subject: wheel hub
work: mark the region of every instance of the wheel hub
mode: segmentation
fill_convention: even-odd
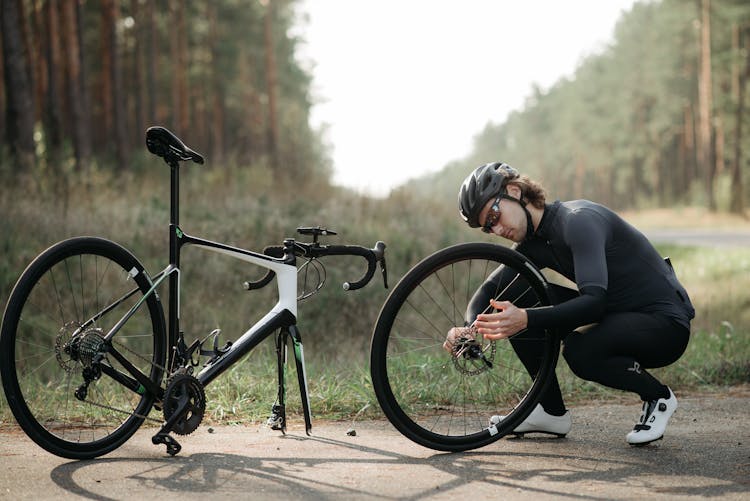
[[[454,345],[452,352],[452,357],[455,368],[463,374],[470,375],[478,375],[492,368],[496,350],[495,341],[490,341],[483,343],[473,338],[467,337],[460,337]]]

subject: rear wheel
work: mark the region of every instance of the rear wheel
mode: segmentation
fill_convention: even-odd
[[[165,355],[165,332],[163,312],[157,294],[144,297],[152,285],[143,267],[129,251],[110,241],[98,238],[82,237],[59,242],[36,258],[21,276],[12,293],[5,312],[0,337],[0,372],[8,403],[20,426],[39,445],[53,454],[72,459],[93,458],[112,451],[127,440],[140,426],[152,407],[155,396],[147,391],[114,356],[115,351],[158,386],[162,378]],[[110,330],[138,302],[144,302],[110,340],[105,339]]]
[[[371,372],[374,389],[384,413],[394,426],[408,438],[426,447],[446,451],[461,451],[484,446],[511,432],[532,411],[547,380],[554,374],[560,343],[557,333],[541,330],[520,335],[514,342],[534,342],[538,347],[539,371],[531,377],[508,340],[492,341],[480,339],[467,343],[464,350],[448,353],[442,345],[450,328],[466,326],[465,311],[474,293],[498,267],[502,267],[503,284],[493,295],[500,300],[506,300],[523,307],[550,305],[547,282],[530,261],[514,250],[486,243],[469,243],[446,248],[426,258],[405,275],[389,296],[381,311],[374,331],[371,350]],[[506,416],[497,426],[488,426],[491,415]]]

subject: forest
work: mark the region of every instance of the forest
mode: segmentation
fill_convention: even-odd
[[[310,112],[321,97],[313,92],[314,63],[300,57],[305,41],[306,5],[300,0],[0,0],[0,135],[0,305],[4,305],[18,276],[34,257],[57,240],[76,235],[98,235],[126,245],[153,274],[165,265],[169,208],[169,169],[145,151],[144,130],[155,123],[169,128],[208,158],[205,165],[182,169],[182,225],[187,233],[256,250],[294,236],[297,226],[327,226],[339,233],[330,243],[370,245],[380,239],[387,243],[389,279],[392,285],[423,257],[451,244],[488,239],[460,222],[455,204],[457,188],[468,172],[485,162],[501,160],[542,181],[554,199],[589,198],[635,215],[669,207],[673,222],[690,226],[696,214],[709,213],[737,225],[746,225],[750,198],[749,150],[750,4],[745,0],[641,0],[620,17],[609,45],[581,60],[577,69],[548,88],[531,87],[525,104],[503,121],[466,134],[474,137],[473,150],[435,172],[404,184],[383,198],[364,196],[333,184],[331,151],[324,130],[310,126]],[[671,257],[697,309],[687,362],[676,365],[670,377],[686,385],[747,383],[750,372],[747,335],[750,331],[750,262],[746,248],[722,250],[660,245],[657,250]],[[339,285],[362,275],[362,262],[344,259],[327,262],[329,285],[298,310],[313,363],[315,408],[350,416],[361,409],[377,407],[368,386],[367,358],[370,333],[388,292],[377,278],[364,289],[345,294]],[[182,321],[188,343],[220,327],[229,342],[246,329],[249,315],[264,314],[274,299],[272,290],[247,295],[241,281],[260,278],[243,267],[189,248],[181,265]],[[239,370],[221,391],[227,394],[214,415],[235,417],[235,403],[266,402],[272,385],[260,383],[248,390]],[[341,388],[350,388],[350,403],[342,404]],[[580,380],[568,386],[580,390]]]
[[[288,34],[298,20],[297,2],[269,0],[206,2],[175,0],[2,0],[2,78],[0,82],[0,126],[4,139],[4,164],[11,163],[13,172],[23,172],[46,166],[52,174],[66,168],[85,170],[92,164],[115,170],[129,169],[132,152],[142,150],[144,133],[148,125],[162,124],[188,135],[217,166],[228,161],[244,165],[259,163],[291,173],[325,177],[330,175],[318,139],[307,123],[312,100],[309,95],[311,76],[295,58],[298,40]]]
[[[490,123],[475,136],[474,152],[425,182],[412,183],[407,190],[444,185],[444,191],[454,191],[470,165],[479,165],[493,158],[503,160],[542,180],[559,199],[590,198],[620,209],[686,206],[698,206],[745,215],[748,202],[748,127],[747,82],[750,75],[750,4],[741,0],[666,0],[638,2],[618,20],[612,42],[602,51],[584,58],[571,78],[562,78],[549,89],[531,88],[524,107],[512,113],[503,124]]]
[[[191,142],[201,146],[214,165],[262,166],[277,176],[296,176],[330,185],[331,161],[321,131],[312,129],[308,118],[317,98],[311,92],[312,66],[297,57],[300,44],[304,44],[305,4],[296,0],[229,0],[215,3],[183,0],[2,0],[2,77],[0,81],[0,132],[4,139],[0,157],[5,175],[40,171],[53,175],[85,170],[92,165],[117,172],[131,168],[146,126],[158,123],[190,135]],[[476,135],[474,151],[436,175],[404,187],[410,191],[453,190],[468,167],[501,158],[548,183],[560,198],[587,196],[621,209],[689,205],[744,214],[748,201],[748,147],[747,79],[750,74],[750,5],[742,0],[664,0],[639,2],[620,18],[610,45],[584,59],[572,77],[562,78],[549,89],[531,88],[524,107],[512,113],[503,124],[488,123],[482,131],[466,131]]]

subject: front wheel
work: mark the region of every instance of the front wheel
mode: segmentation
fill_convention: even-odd
[[[511,432],[533,409],[548,379],[554,375],[560,343],[557,333],[543,330],[521,332],[512,340],[487,341],[480,337],[449,354],[442,346],[451,327],[462,327],[470,323],[465,317],[467,307],[475,292],[494,272],[500,279],[492,296],[499,300],[509,300],[521,308],[550,305],[549,287],[543,276],[529,260],[514,250],[487,243],[469,243],[446,248],[424,259],[405,275],[391,293],[382,308],[374,330],[371,349],[371,374],[374,389],[381,407],[388,419],[400,432],[413,441],[429,448],[445,451],[462,451],[484,446]],[[513,344],[534,342],[539,369],[531,376],[516,354]],[[499,424],[491,426],[488,419],[493,415],[505,416]]]
[[[137,430],[153,405],[155,396],[134,378],[133,372],[140,372],[157,386],[163,377],[165,354],[165,332],[163,312],[157,294],[148,294],[152,284],[142,265],[129,251],[110,241],[89,236],[63,241],[51,247],[32,262],[19,279],[11,295],[5,311],[0,338],[0,374],[9,406],[21,427],[32,440],[51,453],[71,459],[88,459],[110,452],[123,443]],[[114,336],[107,337],[113,327],[126,317],[129,311],[133,313]]]

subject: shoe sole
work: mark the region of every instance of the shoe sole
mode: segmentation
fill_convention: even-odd
[[[522,438],[528,434],[541,434],[553,436],[557,438],[565,438],[568,434],[562,434],[546,431],[525,431],[523,432],[512,432],[509,434],[516,438]]]
[[[654,442],[658,441],[663,439],[663,435],[659,437],[649,441],[638,443],[632,443],[628,442],[630,446],[637,447],[642,447],[653,443]]]

